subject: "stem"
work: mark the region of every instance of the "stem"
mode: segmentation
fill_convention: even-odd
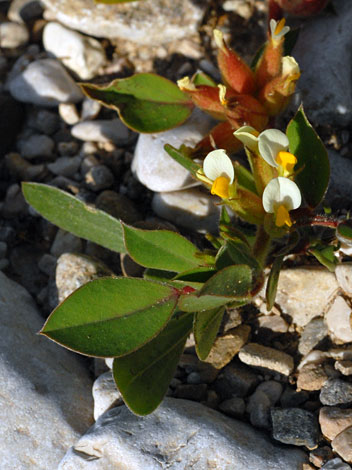
[[[265,262],[270,248],[271,243],[271,239],[264,229],[263,225],[259,225],[257,229],[256,238],[253,248],[253,255],[261,265],[263,267],[265,266]]]
[[[297,219],[296,222],[296,226],[323,226],[332,228],[336,228],[338,226],[338,222],[336,219],[325,216],[319,215],[315,215],[313,216],[301,219],[301,220]]]

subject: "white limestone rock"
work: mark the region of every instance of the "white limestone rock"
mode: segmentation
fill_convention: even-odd
[[[120,119],[112,119],[110,120],[97,120],[80,122],[72,127],[71,134],[78,139],[88,142],[113,142],[119,145],[124,145],[129,141],[130,135],[129,129],[124,125]]]
[[[347,343],[352,342],[352,335],[351,320],[352,310],[345,300],[342,296],[337,296],[333,303],[326,314],[325,319],[330,335],[332,339],[339,343]]]
[[[94,400],[94,419],[97,420],[101,415],[114,406],[123,404],[123,400],[121,394],[117,388],[113,378],[112,371],[107,371],[99,376],[94,382],[92,392]]]
[[[96,423],[68,452],[60,464],[59,470],[105,470],[110,469],[157,470],[164,468],[170,470],[202,470],[206,469],[237,470],[299,470],[306,459],[305,454],[299,450],[285,448],[275,445],[267,438],[251,427],[242,422],[231,419],[198,403],[179,399],[166,398],[158,409],[147,417],[136,417],[124,406],[113,408],[100,417]]]

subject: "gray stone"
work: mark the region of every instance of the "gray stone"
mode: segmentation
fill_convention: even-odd
[[[216,233],[218,229],[218,223],[220,215],[220,206],[215,204],[219,201],[217,197],[212,196],[207,192],[197,188],[184,189],[186,190],[159,193],[155,193],[152,200],[152,208],[157,215],[179,226],[203,233],[207,232]]]
[[[225,400],[219,404],[219,409],[224,413],[232,417],[242,417],[244,414],[246,407],[244,399],[239,397],[234,397],[229,399]]]
[[[341,404],[350,405],[352,404],[352,384],[343,380],[339,379],[329,379],[322,388],[320,395],[320,400],[322,404],[332,406]]]
[[[25,25],[7,21],[0,23],[0,47],[7,49],[13,49],[18,47],[23,46],[28,42],[29,38],[29,34],[27,29]]]
[[[130,138],[130,130],[118,119],[113,119],[111,120],[97,120],[80,122],[72,127],[71,131],[72,135],[78,139],[85,141],[103,142],[113,142],[122,146],[127,144]]]
[[[48,164],[47,167],[50,171],[56,175],[60,175],[68,177],[73,177],[79,168],[81,163],[81,157],[78,156],[74,157],[61,157],[57,158],[55,162]]]
[[[260,392],[259,391],[263,393],[267,396],[270,401],[270,406],[274,406],[280,398],[281,395],[283,390],[283,387],[281,383],[273,380],[266,380],[268,381],[261,382],[256,389],[256,392]]]
[[[326,337],[328,332],[325,324],[323,318],[313,318],[305,327],[299,339],[298,350],[302,355],[306,355]]]
[[[190,177],[190,173],[170,157],[164,149],[166,143],[178,148],[183,144],[193,148],[210,130],[214,126],[214,121],[199,111],[195,111],[185,124],[177,128],[162,133],[154,134],[142,134],[139,136],[132,164],[132,170],[136,175],[140,182],[153,191],[158,192],[169,192],[187,188],[198,183]]]
[[[37,131],[47,135],[51,135],[59,129],[60,125],[60,119],[57,113],[52,112],[45,109],[40,109],[36,108],[34,112],[30,117],[28,125]]]
[[[287,387],[284,391],[280,398],[280,404],[281,404],[283,408],[296,407],[297,407],[303,403],[308,400],[309,396],[307,392],[305,391],[301,391],[297,392],[297,391],[289,387]]]
[[[58,291],[58,297],[60,302],[62,301],[75,290],[87,282],[102,276],[109,276],[113,273],[102,263],[85,255],[70,253],[65,253],[57,260],[56,277],[56,284]]]
[[[208,388],[206,384],[179,384],[176,388],[173,394],[174,397],[179,398],[193,400],[198,402],[206,400],[207,394],[207,390]]]
[[[157,45],[182,38],[196,33],[208,2],[194,3],[187,0],[179,0],[175,2],[168,0],[154,0],[143,5],[138,2],[124,5],[97,5],[91,0],[45,0],[41,2],[49,9],[50,20],[54,18],[61,23],[71,28],[96,37],[127,39],[143,45]]]
[[[78,102],[82,100],[83,96],[82,92],[58,60],[52,59],[40,59],[30,63],[22,72],[9,80],[9,90],[13,97],[18,100],[27,103],[31,103],[40,106],[44,106],[51,107],[56,106],[63,102]]]
[[[321,470],[351,470],[351,466],[344,462],[339,458],[335,458],[331,460],[329,460],[322,468],[321,466]]]
[[[249,414],[251,424],[256,427],[263,428],[270,428],[270,409],[271,403],[269,397],[263,392],[257,389],[249,398],[247,407],[247,411]]]
[[[286,444],[290,444],[298,446],[305,446],[311,449],[315,448],[317,446],[319,437],[319,428],[317,419],[312,412],[298,408],[291,408],[285,409],[273,408],[271,412],[274,439]]]
[[[56,235],[51,247],[50,252],[53,256],[58,257],[66,252],[73,252],[77,251],[78,252],[82,251],[83,246],[82,244],[82,240],[69,232],[59,229]]]
[[[52,54],[63,63],[66,67],[72,71],[82,80],[89,80],[93,78],[104,64],[106,60],[104,49],[100,42],[92,38],[71,30],[56,22],[49,22],[45,27],[43,33],[43,43],[45,50]]]
[[[0,374],[2,378],[0,398],[0,460],[2,469],[31,470],[46,470],[56,468],[68,447],[74,443],[93,421],[91,414],[92,405],[91,390],[92,383],[87,369],[78,357],[51,342],[37,333],[42,326],[43,321],[31,297],[26,290],[0,273],[0,313],[2,321],[0,347]]]
[[[352,342],[352,335],[351,320],[352,310],[345,300],[342,296],[337,296],[327,312],[325,316],[325,320],[331,337],[335,342],[340,343],[347,343]]]
[[[94,419],[96,420],[104,413],[111,408],[119,405],[123,404],[123,400],[121,394],[117,388],[111,371],[107,371],[99,376],[94,382],[92,391],[94,402]]]
[[[34,134],[27,139],[22,141],[19,145],[21,156],[28,159],[31,159],[39,157],[44,157],[48,158],[52,157],[53,150],[55,145],[53,139],[46,135]]]
[[[7,189],[4,203],[2,209],[2,215],[7,218],[15,217],[26,212],[28,206],[24,198],[20,185],[16,184],[11,184]]]
[[[7,13],[9,20],[20,23],[26,23],[32,20],[41,16],[43,11],[43,8],[38,0],[12,0],[9,9]]]
[[[44,164],[32,164],[23,158],[17,153],[11,153],[4,156],[6,165],[12,176],[21,180],[34,181],[40,181],[44,176],[47,172]]]
[[[114,176],[110,169],[106,166],[101,164],[92,167],[85,175],[85,181],[88,188],[93,191],[97,192],[111,187],[114,181]]]
[[[352,160],[347,158],[343,158],[340,154],[335,151],[330,149],[329,152],[330,170],[330,179],[327,193],[326,194],[325,199],[327,203],[331,203],[335,198],[351,198],[352,188],[351,178],[348,176],[351,171],[352,173]]]
[[[57,261],[56,257],[47,253],[45,253],[40,259],[38,263],[38,267],[41,271],[49,276],[53,276],[55,273]]]
[[[223,400],[234,396],[239,397],[245,397],[257,384],[260,378],[252,370],[244,365],[235,363],[231,363],[224,368],[219,375],[214,385],[214,387]]]
[[[6,256],[7,248],[7,243],[2,241],[0,241],[0,259],[4,258]]]
[[[352,73],[352,58],[350,46],[352,39],[352,31],[349,27],[352,20],[352,12],[349,7],[349,3],[343,0],[335,0],[334,5],[335,14],[322,15],[306,20],[301,31],[294,49],[294,55],[303,72],[298,85],[308,118],[317,124],[340,125],[344,126],[350,123],[352,116],[352,91],[350,78]]]
[[[218,468],[222,470],[279,470],[298,470],[306,458],[304,453],[295,449],[285,449],[275,446],[265,437],[244,423],[226,417],[215,411],[197,403],[167,398],[155,412],[145,417],[136,417],[124,406],[112,409],[100,417],[96,423],[69,451],[60,464],[59,470],[73,470],[82,469],[101,470],[116,467],[138,470],[158,470],[165,468],[176,470]]]

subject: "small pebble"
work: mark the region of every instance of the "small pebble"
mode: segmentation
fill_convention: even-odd
[[[219,404],[219,409],[224,413],[230,416],[237,418],[242,417],[244,414],[246,407],[244,399],[239,397],[235,397],[225,400]]]
[[[293,358],[289,355],[281,351],[258,344],[254,343],[249,343],[243,347],[239,353],[240,360],[248,365],[255,367],[259,367],[271,370],[272,371],[278,372],[284,375],[289,375],[293,371],[294,365]]]
[[[323,466],[326,463],[333,457],[333,453],[330,447],[328,446],[324,446],[318,448],[311,451],[309,455],[309,461],[314,465],[319,468]]]
[[[61,157],[57,158],[55,162],[48,164],[47,167],[50,171],[56,175],[60,175],[68,177],[73,177],[76,172],[80,166],[81,162],[81,157],[77,156],[75,157]]]
[[[5,200],[2,209],[2,213],[5,218],[10,218],[18,216],[26,212],[28,206],[24,198],[20,185],[16,184],[11,184],[13,185],[8,186],[6,193]]]
[[[327,327],[324,322],[323,318],[314,318],[305,326],[301,335],[298,346],[298,350],[302,355],[306,355],[318,345],[327,335]]]
[[[309,397],[308,393],[304,391],[299,391],[299,392],[295,390],[290,387],[287,387],[284,391],[280,398],[280,404],[281,404],[283,408],[297,407],[307,401]]]
[[[82,244],[82,240],[69,232],[59,229],[57,233],[50,249],[50,252],[53,256],[58,257],[67,252],[78,252],[82,251],[83,246]]]
[[[352,464],[352,425],[344,430],[334,438],[331,444],[333,450],[347,462]]]
[[[350,360],[345,360],[340,361],[336,361],[335,364],[335,369],[342,373],[343,375],[348,376],[352,375],[352,361]]]
[[[326,323],[329,330],[329,334],[334,341],[338,343],[345,343],[352,342],[352,330],[350,321],[352,313],[352,309],[351,308],[342,296],[337,296],[333,303],[329,309],[325,316]]]
[[[2,241],[0,241],[0,259],[2,259],[6,256],[7,248],[7,243]]]
[[[321,466],[321,470],[351,470],[351,466],[341,460],[340,458],[334,458],[326,463],[322,468]]]
[[[32,159],[38,157],[42,157],[51,158],[53,154],[54,147],[55,145],[53,140],[49,136],[42,134],[34,134],[20,144],[20,150],[21,156],[27,159]]]
[[[53,276],[55,273],[57,261],[56,257],[47,253],[45,253],[40,259],[38,263],[38,267],[41,271],[49,276]]]
[[[349,295],[352,296],[352,263],[341,263],[337,265],[335,272],[336,278],[339,284],[339,285],[344,292]]]
[[[320,390],[327,381],[329,377],[323,365],[324,364],[308,363],[299,369],[297,380],[297,388],[300,390],[307,390],[309,391]]]
[[[327,405],[332,406],[336,405],[343,404],[347,405],[352,404],[352,384],[344,381],[340,379],[329,379],[324,385],[321,390],[320,395],[320,400],[323,405]]]
[[[98,115],[100,111],[102,106],[100,102],[87,98],[86,97],[83,101],[82,105],[81,118],[83,121],[87,120],[91,120],[95,119]]]
[[[102,142],[107,142],[111,141],[121,146],[126,145],[130,138],[130,130],[118,119],[114,119],[110,120],[97,120],[80,122],[72,127],[71,131],[72,135],[78,139],[85,141]]]
[[[344,409],[336,407],[322,407],[319,412],[319,421],[322,433],[327,439],[332,440],[345,429],[352,426],[352,408]]]
[[[233,358],[247,341],[251,330],[248,325],[240,325],[239,327],[229,330],[223,335],[217,337],[206,360],[207,363],[209,363],[218,369],[221,369],[230,362]]]
[[[313,449],[317,446],[319,437],[319,429],[317,420],[313,413],[299,408],[293,408],[285,409],[273,408],[271,412],[274,439],[286,444],[301,446],[305,446],[309,449]]]
[[[251,424],[256,427],[263,428],[270,428],[270,411],[271,403],[269,397],[263,392],[257,389],[249,398],[249,399],[246,411],[249,413],[250,419]]]
[[[283,387],[281,383],[273,380],[268,380],[263,382],[262,382],[257,386],[256,391],[256,392],[260,392],[259,391],[263,393],[269,398],[271,406],[274,406],[278,401],[279,400],[283,390]]]
[[[176,398],[180,398],[192,400],[197,401],[202,401],[206,399],[207,395],[207,384],[180,384],[172,395]]]
[[[287,323],[281,316],[277,315],[266,315],[258,318],[259,327],[265,329],[273,331],[271,332],[280,333],[286,333],[288,330],[288,325]]]
[[[2,22],[0,25],[0,47],[6,49],[14,49],[23,46],[28,42],[29,38],[29,34],[27,29],[25,25],[13,22]]]
[[[234,397],[245,397],[254,389],[260,379],[257,374],[253,372],[250,368],[244,365],[235,363],[231,363],[224,367],[215,382],[214,387],[223,400]]]
[[[74,103],[60,103],[58,108],[59,114],[61,118],[66,124],[70,125],[74,125],[78,123],[80,121],[80,117],[76,106]]]
[[[104,165],[96,165],[91,168],[85,175],[85,181],[89,189],[95,192],[97,192],[107,188],[111,187],[114,181],[114,176],[109,168]]]
[[[60,126],[60,120],[58,114],[44,109],[36,109],[29,121],[28,125],[35,130],[46,135],[51,135],[58,131]]]

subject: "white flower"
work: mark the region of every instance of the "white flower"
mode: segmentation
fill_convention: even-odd
[[[281,75],[284,77],[289,76],[297,76],[299,79],[300,73],[300,68],[296,60],[291,56],[283,56],[281,60],[282,67],[282,71]]]
[[[203,171],[206,179],[202,178],[199,174],[200,178],[212,184],[211,193],[219,196],[222,198],[229,198],[229,185],[233,183],[235,174],[234,173],[234,168],[231,160],[223,149],[218,150],[215,150],[209,153],[204,160],[203,165]]]
[[[271,180],[265,188],[262,197],[262,201],[264,209],[267,213],[275,213],[275,222],[276,226],[281,227],[285,225],[292,227],[292,222],[289,213],[289,211],[296,209],[301,205],[301,194],[297,184],[287,178],[282,177],[278,177]]]
[[[281,41],[284,36],[290,31],[289,27],[285,25],[285,19],[283,18],[278,22],[272,18],[270,21],[270,25],[271,37],[274,44],[274,45],[278,45]]]
[[[296,157],[292,154],[288,152],[289,142],[286,134],[276,129],[268,129],[259,134],[258,139],[258,150],[263,159],[270,165],[277,168],[280,175],[285,177],[291,174],[297,161]]]
[[[234,132],[234,136],[243,143],[245,147],[249,148],[250,150],[254,152],[258,152],[258,139],[259,133],[257,130],[250,126],[242,126]]]

